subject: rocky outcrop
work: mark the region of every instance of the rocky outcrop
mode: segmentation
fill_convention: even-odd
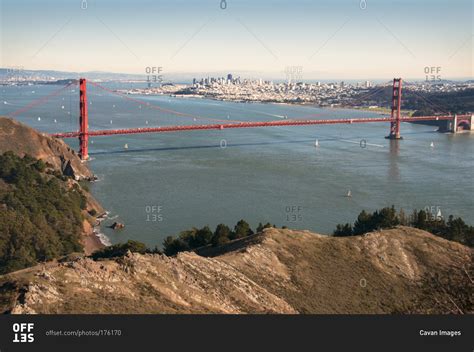
[[[53,138],[45,134],[43,134],[17,121],[6,117],[0,117],[0,153],[7,151],[12,151],[21,157],[27,154],[37,159],[41,159],[65,175],[74,177],[76,180],[83,179],[93,180],[94,176],[87,166],[81,162],[75,151],[70,148],[65,142],[60,139]]]
[[[113,224],[109,226],[111,228],[115,230],[123,229],[126,226],[122,223],[118,222],[114,222]]]
[[[84,257],[49,263],[0,278],[0,287],[4,288],[0,302],[10,302],[1,307],[4,312],[23,313],[280,313],[288,314],[303,313],[391,313],[398,306],[423,294],[419,284],[421,279],[428,274],[446,275],[450,268],[460,268],[472,261],[472,250],[455,242],[447,241],[420,230],[402,227],[356,237],[338,238],[301,231],[266,229],[263,233],[216,248],[208,248],[205,256],[185,251],[173,257],[156,254],[144,254],[130,253],[120,258],[95,261]]]

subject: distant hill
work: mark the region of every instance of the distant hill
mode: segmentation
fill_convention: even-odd
[[[416,115],[430,115],[436,112],[443,113],[453,113],[461,114],[474,112],[474,89],[466,89],[462,91],[445,93],[428,93],[414,92],[404,88],[402,95],[402,109],[409,110],[417,110]],[[391,86],[377,92],[377,88],[372,88],[370,91],[360,95],[361,100],[356,103],[362,102],[368,105],[376,105],[386,107],[390,107],[392,91]],[[368,96],[371,92],[375,93],[368,98],[363,97]]]
[[[454,114],[459,114],[474,113],[474,89],[467,89],[459,92],[440,93],[420,94],[416,95],[409,91],[404,94],[403,101],[404,99],[403,107],[407,109],[416,110],[415,116],[418,115],[429,115],[438,112],[442,112],[442,111]]]
[[[399,227],[394,229],[375,232],[362,236],[340,238],[320,235],[306,231],[298,231],[270,228],[259,234],[236,240],[220,247],[209,248],[205,253],[182,252],[173,258],[158,254],[129,253],[118,258],[94,261],[88,257],[49,263],[0,277],[0,311],[15,313],[222,313],[369,313],[409,312],[416,302],[423,302],[428,308],[425,312],[443,312],[444,307],[436,307],[436,301],[443,301],[442,292],[437,288],[426,290],[425,280],[435,275],[439,278],[453,277],[451,271],[458,272],[472,264],[472,250],[460,244],[442,239],[420,230],[406,227]],[[459,299],[454,294],[448,298],[455,301]]]
[[[16,69],[0,68],[0,81],[10,78],[30,79],[33,78],[41,80],[50,80],[52,77],[56,80],[62,80],[77,79],[81,77],[86,77],[90,79],[103,80],[146,80],[146,74],[136,74],[118,73],[97,71],[79,72],[73,72],[49,70],[38,70]]]

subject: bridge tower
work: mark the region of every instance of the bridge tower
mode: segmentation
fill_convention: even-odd
[[[393,83],[392,97],[391,116],[392,121],[390,127],[390,134],[385,138],[392,139],[403,139],[400,135],[400,110],[401,106],[402,84],[402,78],[394,78]]]
[[[79,155],[82,160],[88,160],[88,125],[87,96],[87,92],[86,79],[81,77],[79,83],[80,85],[80,117],[79,122],[80,126],[79,135]]]

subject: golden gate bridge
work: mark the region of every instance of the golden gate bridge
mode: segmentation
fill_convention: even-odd
[[[215,122],[210,124],[178,125],[155,127],[97,130],[89,130],[87,96],[87,82],[86,78],[79,78],[79,130],[71,132],[52,133],[51,136],[57,138],[79,138],[79,155],[82,160],[87,160],[89,156],[88,147],[90,136],[102,136],[153,133],[175,132],[201,130],[216,130],[250,128],[285,126],[353,124],[383,122],[390,123],[390,129],[387,138],[396,140],[401,139],[400,128],[402,122],[441,121],[447,121],[452,126],[446,129],[454,132],[462,125],[472,129],[474,121],[474,115],[441,115],[409,117],[411,116],[401,116],[402,78],[393,79],[391,109],[391,115],[387,117],[363,118],[319,119],[294,119],[270,121],[234,121],[203,117],[198,117]],[[196,122],[197,116],[163,108],[125,95],[102,86],[94,82],[88,82],[92,85],[110,93],[153,109],[183,117],[192,117]],[[77,83],[72,82],[47,95],[32,102],[24,107],[13,112],[9,116],[17,116],[61,93],[64,90]]]

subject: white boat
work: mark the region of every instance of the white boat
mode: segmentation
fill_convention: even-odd
[[[435,143],[431,142],[430,147],[433,148],[434,148],[434,144]]]
[[[125,144],[124,147],[124,149],[128,149],[128,144]]]
[[[319,147],[319,140],[317,139],[316,138],[315,145],[313,146],[318,147]]]
[[[349,189],[346,195],[346,197],[350,197],[348,198],[352,197],[351,189],[350,191]]]

